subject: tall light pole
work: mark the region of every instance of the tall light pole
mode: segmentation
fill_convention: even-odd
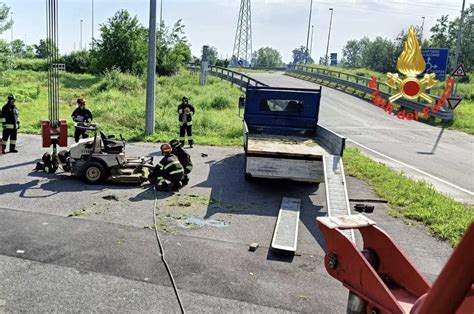
[[[94,44],[94,0],[92,0],[92,29],[91,33],[92,45]]]
[[[313,0],[311,0],[310,5],[309,17],[308,26],[307,35],[306,48],[305,59],[305,63],[307,63],[308,54],[309,48],[309,40],[310,32],[311,22],[312,14]]]
[[[457,35],[456,44],[455,56],[454,63],[454,67],[455,69],[458,65],[459,49],[460,49],[461,37],[463,21],[464,17],[465,1],[466,0],[463,0],[461,14],[460,22]]]
[[[160,0],[160,28],[161,30],[161,25],[163,21],[163,0]]]
[[[10,20],[11,24],[11,42],[13,42],[13,36],[14,38],[13,33],[13,12],[11,12],[11,22]]]
[[[420,30],[420,39],[422,42],[423,38],[423,32],[424,28],[425,16],[422,16],[422,22]]]
[[[156,6],[156,0],[150,0],[149,32],[148,62],[147,79],[146,102],[146,113],[145,130],[146,134],[153,134],[155,130],[155,85],[156,63]]]
[[[325,59],[325,64],[327,67],[328,63],[328,53],[330,38],[331,28],[332,24],[333,8],[329,8],[329,9],[331,12],[330,18],[330,22],[328,34],[327,46],[326,50]]]
[[[312,25],[311,28],[311,34],[310,49],[310,57],[312,54],[313,43],[314,33],[314,25]]]
[[[81,18],[80,23],[80,36],[79,49],[82,51],[82,27],[83,20]]]

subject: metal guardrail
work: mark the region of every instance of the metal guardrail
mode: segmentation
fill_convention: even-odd
[[[348,87],[366,94],[371,94],[374,90],[368,87],[369,78],[336,71],[301,65],[290,65],[286,72],[313,78],[336,84],[336,86]],[[428,105],[419,101],[412,101],[402,98],[397,100],[396,104],[409,109],[419,111],[426,107],[431,107]],[[430,111],[428,115],[445,120],[453,120],[453,111],[444,107],[435,113]],[[387,99],[391,96],[392,89],[383,82],[379,81],[377,83],[388,87],[388,92],[380,91],[379,95]],[[429,95],[437,101],[439,97],[433,95]]]
[[[228,81],[233,85],[238,85],[242,90],[249,86],[269,86],[245,74],[228,69],[223,67],[215,66],[209,66],[208,70],[208,74]],[[191,65],[187,68],[193,73],[199,73],[200,67],[196,65]]]
[[[304,76],[335,84],[345,88],[349,88],[367,94],[371,94],[375,91],[368,87],[368,82],[372,79],[364,77],[337,71],[301,65],[289,65],[285,72]],[[239,86],[242,90],[249,86],[269,86],[245,74],[222,67],[214,66],[209,66],[208,74],[212,75],[228,81]],[[415,111],[422,111],[422,109],[430,106],[419,101],[413,101],[402,98],[397,100],[396,104]],[[428,115],[447,121],[453,120],[453,111],[449,109],[445,105],[442,109],[434,113],[430,111]],[[377,83],[388,88],[387,92],[380,91],[379,95],[386,99],[392,96],[392,89],[383,82],[379,80]],[[188,67],[191,72],[198,73],[200,68],[198,65],[189,65]],[[440,97],[429,95],[437,101]]]

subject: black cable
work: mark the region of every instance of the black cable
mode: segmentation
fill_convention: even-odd
[[[178,302],[182,313],[185,314],[184,305],[183,307],[182,301],[180,297],[179,292],[177,287],[173,276],[169,266],[165,259],[165,252],[158,232],[158,228],[156,219],[157,197],[156,191],[156,187],[154,185],[153,189],[154,193],[154,204],[153,209],[154,225],[155,233],[160,251],[160,255],[168,274]]]

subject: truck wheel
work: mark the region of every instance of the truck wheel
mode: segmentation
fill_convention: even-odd
[[[244,176],[245,181],[249,182],[253,181],[253,178],[250,173],[245,173]]]
[[[101,163],[94,161],[88,161],[84,167],[83,176],[82,174],[83,180],[87,183],[92,184],[96,184],[101,182],[105,179],[106,171],[104,167]]]

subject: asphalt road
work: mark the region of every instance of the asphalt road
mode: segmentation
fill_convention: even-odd
[[[31,171],[43,152],[40,146],[40,137],[21,134],[19,138],[19,154],[10,154],[0,157],[0,312],[177,312],[178,308],[169,280],[159,257],[157,244],[152,229],[154,192],[147,186],[100,185],[92,186],[64,173],[48,174]],[[276,182],[246,182],[243,178],[244,161],[241,148],[196,147],[190,151],[195,165],[189,185],[177,193],[158,193],[157,217],[168,260],[188,312],[252,312],[273,313],[284,312],[345,313],[347,290],[338,282],[328,275],[323,265],[324,242],[316,223],[316,217],[326,215],[324,185],[317,186]],[[376,204],[375,212],[368,215],[393,238],[431,282],[435,279],[452,251],[450,246],[431,237],[423,227],[404,223],[387,215],[385,204]],[[269,248],[282,196],[300,198],[302,202],[297,255],[292,258],[276,255]],[[350,198],[376,198],[374,194],[366,184],[354,178],[348,178],[348,190]],[[130,156],[157,155],[158,144],[135,143],[126,145]],[[248,245],[253,242],[261,244],[256,252],[248,252]],[[214,225],[202,225],[191,222],[192,217]]]
[[[331,88],[323,87],[319,120],[320,124],[348,138],[366,153],[375,159],[382,162],[395,169],[404,172],[417,179],[422,179],[431,184],[440,191],[451,196],[459,201],[474,204],[474,137],[461,132],[446,130],[419,122],[402,120],[388,114],[371,103],[361,99]],[[320,87],[317,84],[287,76],[282,73],[252,73],[251,76],[271,86],[311,88]]]

